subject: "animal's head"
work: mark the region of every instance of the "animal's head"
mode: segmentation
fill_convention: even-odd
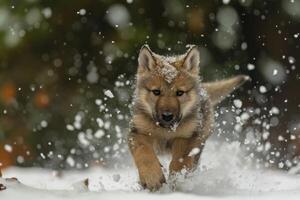
[[[179,123],[183,119],[194,114],[198,111],[199,103],[204,96],[200,95],[203,88],[200,84],[199,70],[200,56],[199,49],[195,46],[191,46],[185,54],[171,57],[167,57],[156,54],[151,51],[149,47],[145,45],[141,49],[139,54],[138,63],[136,99],[136,105],[139,111],[142,112],[152,119],[159,125],[165,128],[171,128]],[[232,90],[243,81],[242,80],[238,80],[228,85],[226,91]],[[214,98],[213,102],[217,102],[225,94],[223,90],[221,90],[220,94],[214,94]],[[220,87],[217,85],[212,88],[208,88],[208,92],[214,93]]]

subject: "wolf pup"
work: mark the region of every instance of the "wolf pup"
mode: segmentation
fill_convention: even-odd
[[[162,167],[156,155],[163,150],[168,150],[172,155],[172,159],[169,166],[170,175],[178,173],[183,169],[188,172],[193,170],[197,167],[198,161],[206,140],[212,133],[214,122],[214,116],[213,107],[230,93],[250,78],[247,76],[239,75],[229,79],[208,83],[201,83],[199,72],[200,55],[197,46],[191,46],[185,54],[176,56],[169,57],[156,54],[146,45],[141,48],[139,55],[135,95],[133,107],[133,115],[128,141],[129,148],[139,172],[140,182],[143,187],[153,191],[159,189],[166,180],[161,167]]]

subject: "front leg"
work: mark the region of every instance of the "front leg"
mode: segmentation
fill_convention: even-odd
[[[152,191],[159,189],[165,181],[165,178],[162,171],[160,162],[155,154],[153,147],[153,138],[150,138],[152,137],[141,134],[135,133],[131,133],[129,136],[128,140],[129,148],[131,152],[138,170],[141,184],[144,188],[147,188]]]
[[[192,171],[197,167],[199,158],[203,148],[204,144],[200,138],[194,137],[190,137],[192,138],[175,138],[172,144],[172,160],[169,167],[170,173],[171,175],[177,173],[182,172],[182,170]]]

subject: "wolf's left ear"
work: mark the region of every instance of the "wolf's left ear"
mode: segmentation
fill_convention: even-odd
[[[149,70],[149,71],[153,69],[155,65],[155,60],[153,56],[153,52],[151,50],[148,45],[143,45],[141,49],[139,54],[138,61],[139,68],[138,71],[145,71]]]
[[[183,66],[185,69],[193,74],[198,75],[199,70],[200,58],[200,52],[196,45],[192,45],[187,52],[185,57],[184,60]]]

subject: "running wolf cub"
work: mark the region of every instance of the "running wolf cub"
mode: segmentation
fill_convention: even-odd
[[[133,114],[128,141],[129,148],[133,157],[139,173],[140,182],[143,187],[151,190],[155,190],[159,189],[166,179],[161,168],[161,164],[155,154],[167,149],[172,155],[172,159],[169,166],[170,175],[178,173],[182,170],[191,171],[196,168],[198,161],[206,140],[212,133],[214,123],[214,119],[213,107],[234,90],[250,78],[243,75],[239,75],[232,78],[214,82],[202,83],[199,74],[199,69],[200,55],[197,46],[191,46],[185,54],[169,57],[156,54],[145,44],[141,49],[139,54],[135,95],[133,109]]]

